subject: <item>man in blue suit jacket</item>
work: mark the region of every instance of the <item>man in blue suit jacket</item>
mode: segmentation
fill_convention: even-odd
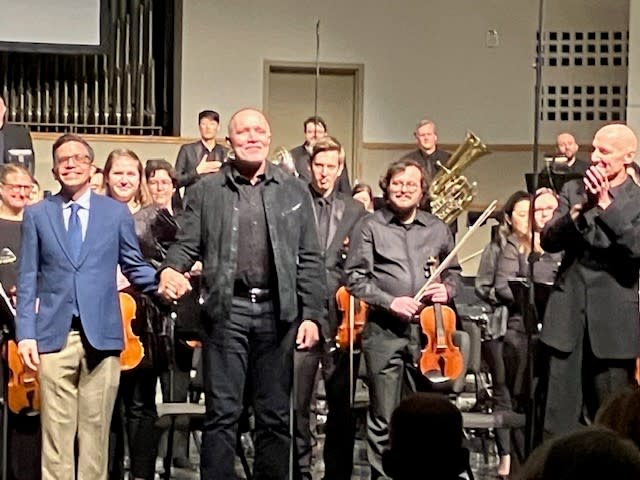
[[[53,145],[53,173],[61,185],[61,193],[28,208],[24,213],[17,293],[16,335],[19,353],[26,367],[38,371],[41,391],[42,449],[42,479],[75,479],[74,442],[77,433],[79,452],[77,478],[106,479],[108,433],[120,377],[119,353],[123,346],[123,330],[116,284],[116,270],[118,265],[131,283],[148,292],[156,289],[155,270],[144,261],[139,249],[132,216],[124,204],[93,193],[90,188],[90,169],[94,155],[88,143],[79,136],[68,134],[59,138]]]

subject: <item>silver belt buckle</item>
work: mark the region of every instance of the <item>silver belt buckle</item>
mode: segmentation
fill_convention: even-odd
[[[257,303],[257,296],[260,290],[260,289],[255,288],[252,288],[249,290],[249,294],[251,303]]]

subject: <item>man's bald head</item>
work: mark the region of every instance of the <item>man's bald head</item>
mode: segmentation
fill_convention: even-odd
[[[613,143],[626,151],[626,153],[632,155],[631,161],[637,151],[638,142],[637,137],[631,128],[623,124],[610,124],[604,126],[596,132],[596,136],[600,135],[605,136],[611,139]]]
[[[610,124],[603,127],[597,131],[592,142],[593,150],[591,157],[591,161],[608,180],[611,186],[619,185],[627,179],[626,166],[631,163],[634,159],[637,148],[637,139],[635,134],[628,126],[621,124]]]
[[[228,124],[228,134],[231,136],[232,130],[239,119],[243,119],[250,116],[255,116],[261,118],[263,122],[267,124],[269,131],[269,135],[271,132],[270,125],[266,117],[263,112],[257,109],[250,107],[246,107],[235,112],[231,117]]]
[[[252,108],[245,108],[234,113],[230,119],[228,127],[228,138],[237,160],[256,164],[263,164],[268,156],[271,139],[271,130],[270,125],[264,114],[259,110]]]

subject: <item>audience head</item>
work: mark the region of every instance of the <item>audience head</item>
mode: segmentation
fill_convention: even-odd
[[[367,211],[373,211],[373,200],[374,202],[373,193],[371,187],[367,184],[360,182],[355,185],[352,190],[352,195],[354,199],[362,203],[364,207]]]
[[[337,179],[343,171],[344,165],[344,159],[341,155],[342,148],[340,144],[334,137],[325,136],[316,140],[313,144],[310,160],[311,177],[311,187],[318,193],[322,195],[329,195],[333,190]]]
[[[640,449],[640,387],[635,387],[634,389],[621,392],[611,396],[604,402],[598,411],[595,418],[595,424],[608,428],[620,434],[623,438],[627,438],[634,442],[634,444]]]
[[[415,160],[407,159],[401,159],[392,163],[384,176],[380,181],[379,185],[383,192],[383,196],[389,208],[397,214],[404,215],[414,211],[420,206],[427,195],[427,182],[425,173],[421,164]]]
[[[208,142],[216,139],[217,132],[218,134],[220,118],[218,112],[211,110],[205,110],[200,112],[198,116],[199,128],[200,136],[203,141]]]
[[[534,204],[534,213],[535,227],[538,232],[542,230],[546,224],[552,217],[559,204],[558,196],[552,189],[544,187],[546,188],[540,188],[536,193]]]
[[[261,111],[251,108],[245,108],[236,112],[230,119],[228,129],[228,140],[230,145],[234,152],[235,162],[238,165],[256,166],[263,165],[267,158],[271,142],[271,128],[269,123],[265,116]]]
[[[14,214],[18,214],[24,210],[25,206],[29,204],[33,188],[33,178],[30,173],[23,165],[9,163],[3,165],[0,169],[0,197],[3,209],[9,210]]]
[[[75,134],[64,134],[55,141],[52,148],[53,164],[52,170],[54,177],[61,185],[63,193],[67,196],[74,197],[81,195],[90,188],[91,165],[94,159],[94,152],[90,145],[81,137]]]
[[[305,145],[311,145],[316,139],[324,137],[327,133],[327,126],[325,121],[319,116],[311,116],[304,120],[303,125],[305,136]]]
[[[460,412],[445,396],[429,393],[417,393],[401,401],[392,414],[389,433],[389,449],[384,452],[382,460],[385,473],[395,480],[414,479],[419,471],[428,470],[428,477],[441,480],[457,479],[461,473],[468,469],[469,463],[468,451],[462,446],[463,439],[462,416]]]
[[[573,135],[569,133],[565,132],[559,134],[556,139],[557,151],[561,154],[566,157],[569,162],[572,162],[579,148]]]
[[[142,163],[136,153],[128,149],[116,149],[111,152],[108,157],[103,170],[104,180],[104,190],[106,195],[129,205],[132,210],[145,206],[151,203],[144,176]]]
[[[625,181],[628,175],[626,169],[629,164],[633,161],[637,150],[637,138],[633,131],[627,126],[622,124],[610,124],[604,126],[596,132],[593,141],[593,151],[591,157],[592,165],[596,166],[609,181],[611,186],[615,186],[619,185]]]
[[[172,199],[176,190],[177,180],[175,169],[170,163],[163,159],[151,159],[146,162],[145,171],[145,176],[148,188],[154,204],[167,209],[171,210]]]
[[[565,436],[552,439],[535,451],[525,465],[519,478],[523,480],[581,480],[589,478],[598,479],[608,478],[615,479],[625,479],[640,478],[640,452],[631,441],[621,438],[616,432],[602,428],[590,427]]]
[[[432,154],[436,150],[437,146],[438,136],[437,138],[436,126],[434,122],[428,119],[422,119],[417,125],[414,131],[414,135],[418,146],[421,150],[428,154]]]

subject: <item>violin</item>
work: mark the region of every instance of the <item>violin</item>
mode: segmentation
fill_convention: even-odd
[[[14,340],[7,341],[7,356],[9,371],[8,389],[7,393],[8,407],[13,413],[18,414],[34,415],[40,410],[40,391],[37,373],[25,367],[18,353],[17,345]]]
[[[442,381],[457,378],[463,373],[464,361],[459,348],[453,344],[452,336],[456,328],[456,314],[450,307],[436,303],[423,309],[420,314],[420,324],[423,332],[428,339],[428,343],[422,351],[419,363],[422,374],[432,380]],[[430,257],[428,263],[431,275],[434,275],[437,264],[436,258]]]
[[[142,361],[144,354],[144,348],[138,336],[134,334],[131,325],[132,320],[136,317],[136,303],[132,296],[126,293],[120,292],[119,295],[121,313],[124,331],[124,348],[120,355],[121,370],[126,371],[135,368]]]
[[[358,300],[350,294],[344,286],[341,286],[336,293],[336,301],[338,310],[342,313],[342,320],[338,328],[336,338],[336,343],[339,348],[343,349],[359,347],[361,334],[366,322],[368,306],[365,302]]]

